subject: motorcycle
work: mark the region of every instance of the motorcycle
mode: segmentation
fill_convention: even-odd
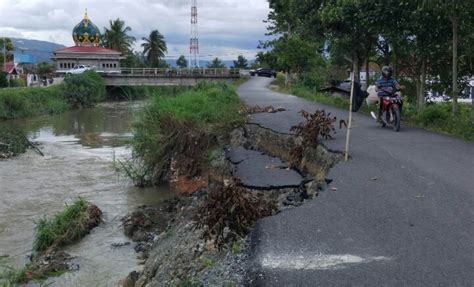
[[[400,130],[401,112],[401,108],[402,104],[401,93],[398,91],[394,93],[388,92],[389,95],[381,97],[382,102],[381,115],[380,119],[383,127],[392,126],[394,130],[398,132]],[[372,117],[377,120],[376,114],[372,111],[371,112]]]

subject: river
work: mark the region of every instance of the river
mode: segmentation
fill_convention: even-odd
[[[74,263],[79,264],[79,269],[47,280],[44,284],[48,286],[114,286],[131,271],[140,269],[133,243],[115,249],[111,244],[131,242],[123,235],[120,218],[136,207],[143,204],[151,205],[171,197],[171,193],[166,186],[148,189],[139,189],[133,186],[130,181],[116,174],[113,168],[114,158],[120,158],[130,154],[130,148],[127,144],[132,136],[131,124],[143,107],[143,103],[104,103],[95,108],[71,111],[58,116],[38,117],[0,123],[0,125],[16,125],[27,132],[32,141],[39,142],[44,158],[31,150],[17,157],[0,161],[0,256],[6,255],[13,266],[19,267],[28,262],[27,256],[31,253],[35,226],[34,222],[45,216],[49,217],[64,209],[65,205],[80,196],[96,205],[104,212],[103,222],[77,244],[68,247],[64,250],[74,257]]]

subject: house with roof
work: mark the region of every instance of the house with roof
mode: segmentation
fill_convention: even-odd
[[[0,65],[0,72],[6,72],[7,74],[7,78],[12,79],[16,79],[18,78],[20,73],[21,73],[21,69],[17,67],[17,65],[12,61],[11,61],[4,64]]]
[[[67,73],[67,71],[79,65],[87,65],[99,72],[120,72],[120,60],[125,58],[121,52],[105,48],[101,46],[101,36],[99,28],[89,19],[86,11],[83,19],[73,28],[72,35],[75,45],[75,46],[59,49],[53,52],[53,56],[51,58],[54,62],[57,73]]]

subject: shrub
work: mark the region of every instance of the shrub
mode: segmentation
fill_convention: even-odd
[[[441,104],[442,105],[438,105],[434,104],[435,105],[430,105],[425,108],[419,115],[418,118],[419,118],[419,122],[424,126],[428,126],[434,124],[441,124],[445,121],[450,117],[450,106]]]
[[[106,89],[105,82],[101,76],[94,71],[90,70],[83,73],[70,76],[65,78],[63,86],[63,94],[69,105],[73,108],[87,107],[94,106],[98,102],[104,100],[106,97]]]
[[[273,215],[277,209],[276,203],[268,201],[260,194],[249,191],[238,185],[238,180],[236,180],[227,186],[211,189],[206,197],[205,201],[199,208],[195,218],[198,228],[204,228],[203,234],[203,238],[212,242],[221,249],[228,241],[238,239],[234,236],[226,236],[225,231],[227,229],[236,235],[243,237],[249,233],[249,228],[255,224],[258,219]]]
[[[290,152],[291,159],[290,160],[291,167],[298,167],[301,162],[305,151],[310,148],[317,146],[319,138],[330,139],[332,138],[331,134],[335,132],[334,124],[336,121],[336,117],[330,117],[330,113],[326,114],[325,110],[317,110],[312,114],[301,109],[300,114],[304,117],[306,121],[291,127],[291,131],[295,131],[295,136],[303,138],[301,144],[295,146]]]
[[[276,77],[275,84],[282,87],[285,86],[285,74],[281,72],[278,72]]]
[[[20,79],[14,79],[10,81],[10,87],[23,87],[25,86],[24,82]]]
[[[23,153],[27,150],[27,148],[31,146],[30,142],[22,131],[18,129],[10,127],[2,127],[0,130],[0,157],[7,157],[11,155],[15,155]]]

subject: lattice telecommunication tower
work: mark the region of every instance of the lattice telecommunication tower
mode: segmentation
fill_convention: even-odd
[[[192,68],[199,67],[199,62],[197,58],[198,58],[199,50],[198,27],[197,1],[198,0],[192,0],[191,15],[191,27],[190,48],[190,52],[189,67]]]

